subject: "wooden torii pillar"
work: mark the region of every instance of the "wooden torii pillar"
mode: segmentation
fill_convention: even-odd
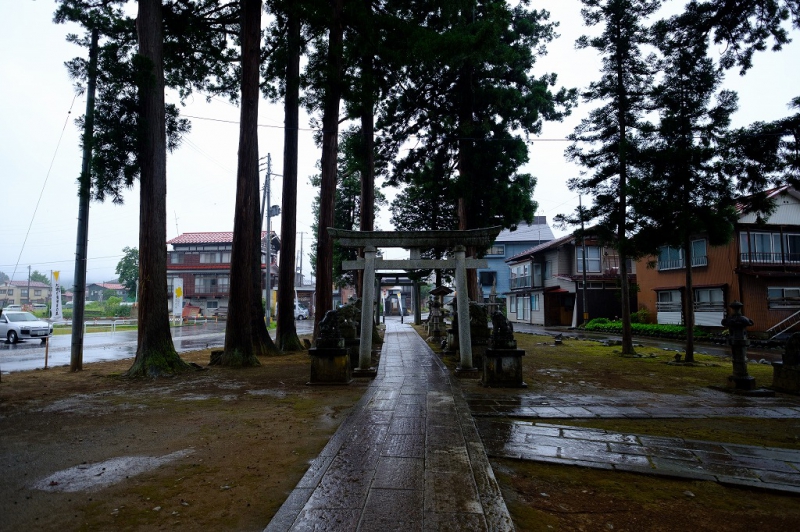
[[[487,268],[487,260],[465,258],[466,247],[486,248],[495,241],[502,228],[496,226],[484,229],[444,231],[355,231],[327,228],[329,235],[344,247],[364,248],[364,259],[342,262],[342,270],[363,270],[363,293],[361,315],[361,330],[359,354],[359,367],[354,370],[354,376],[375,376],[375,369],[370,367],[372,338],[373,304],[375,297],[375,271],[385,269],[454,269],[456,281],[456,298],[459,311],[458,316],[460,356],[459,372],[473,372],[469,317],[469,305],[466,269]],[[411,250],[411,258],[398,260],[376,260],[376,253],[378,248],[403,248]],[[419,259],[419,249],[429,249],[436,247],[454,249],[454,259]]]

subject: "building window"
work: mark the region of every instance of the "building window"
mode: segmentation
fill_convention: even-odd
[[[35,289],[34,292],[34,296],[41,296],[42,294],[42,290],[40,289]]]
[[[486,253],[486,255],[495,255],[504,256],[505,254],[505,245],[493,244]]]
[[[685,259],[683,249],[672,246],[662,246],[659,253],[658,268],[659,271],[674,269],[680,269],[685,267]],[[706,241],[702,239],[691,241],[692,253],[692,267],[707,266],[708,262],[706,247]]]
[[[714,288],[710,289],[695,289],[695,296],[694,307],[696,312],[724,312],[725,308],[722,288]]]
[[[552,277],[552,261],[547,261],[545,262],[544,273],[544,279],[551,279]]]
[[[517,302],[517,296],[513,295],[511,295],[509,299],[509,312],[513,314],[516,314]]]
[[[12,289],[8,289],[8,295],[10,296],[14,295],[14,290]]]
[[[516,297],[516,312],[518,320],[529,320],[529,298],[523,297]]]
[[[526,264],[515,266],[511,268],[511,289],[515,289],[529,287],[531,286],[530,282],[531,280],[529,270],[529,266],[526,262]]]
[[[229,293],[229,276],[218,276],[217,279],[217,291],[220,293]]]
[[[785,263],[800,264],[800,234],[787,234],[759,232],[751,232],[749,233],[740,233],[741,261],[753,263]]]
[[[0,294],[5,294],[7,293],[6,289],[0,289]]]
[[[800,288],[794,287],[768,287],[768,309],[791,308],[795,308],[800,307]]]
[[[599,273],[601,270],[601,256],[600,247],[596,246],[586,246],[586,272]],[[576,247],[576,258],[577,272],[584,272],[584,265],[583,246],[580,247]]]
[[[679,290],[666,290],[657,292],[657,312],[681,312],[681,295]]]
[[[534,311],[539,311],[540,309],[540,294],[532,294],[531,297],[531,310]]]
[[[170,255],[170,260],[171,264],[183,264],[184,262],[184,253],[182,252],[172,252]]]
[[[699,240],[695,240],[691,242],[692,252],[692,267],[707,266],[708,264],[707,252],[705,239],[701,239]]]
[[[496,275],[496,271],[480,271],[478,273],[479,279],[479,283],[483,286],[493,286],[495,283]]]
[[[207,301],[206,304],[206,308],[209,309],[217,309],[219,305],[218,302],[219,301]]]
[[[231,256],[230,252],[205,252],[200,254],[199,258],[201,264],[209,264],[230,263]]]
[[[541,287],[543,283],[542,282],[542,269],[541,264],[535,263],[533,266],[533,282],[532,286],[537,287]]]
[[[21,296],[26,297],[28,296],[28,289],[21,289]]]

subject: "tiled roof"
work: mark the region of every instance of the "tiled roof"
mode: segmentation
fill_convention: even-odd
[[[48,284],[38,281],[30,281],[30,283],[26,280],[16,280],[12,281],[8,281],[8,284],[13,285],[19,287],[26,288],[29,286],[33,288],[51,288]]]
[[[800,192],[790,185],[784,185],[782,186],[764,191],[764,193],[768,199],[773,199],[782,194],[787,193],[796,198],[800,199]],[[747,205],[746,200],[749,196],[744,196],[741,201],[737,202],[736,207],[740,215],[744,211]]]
[[[103,288],[111,290],[122,290],[126,289],[125,285],[118,283],[112,283],[108,282],[110,283],[92,283]]]
[[[233,237],[233,231],[228,231],[226,232],[210,232],[184,233],[168,241],[167,244],[200,244],[223,243],[232,243]],[[261,239],[263,240],[267,235],[267,231],[261,231]]]

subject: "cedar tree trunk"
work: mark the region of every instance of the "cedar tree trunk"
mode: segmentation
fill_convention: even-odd
[[[154,377],[173,374],[189,367],[176,353],[171,337],[167,304],[168,292],[166,278],[167,247],[166,242],[166,143],[164,81],[162,52],[163,48],[163,25],[161,0],[140,0],[137,25],[140,56],[146,59],[149,71],[141,73],[139,90],[140,100],[140,123],[143,130],[139,156],[141,168],[140,181],[140,226],[139,241],[140,263],[138,303],[138,329],[137,350],[134,362],[126,375]]]
[[[229,314],[226,327],[225,346],[220,363],[227,366],[250,366],[259,365],[253,345],[257,337],[253,327],[254,298],[260,297],[260,290],[254,295],[253,266],[257,260],[260,266],[260,231],[256,231],[254,221],[259,218],[259,192],[257,118],[259,98],[259,70],[261,0],[241,0],[241,39],[242,43],[241,62],[242,66],[240,128],[238,159],[236,205],[231,261]]]
[[[276,339],[278,348],[283,351],[299,350],[303,348],[297,335],[294,312],[294,304],[297,199],[298,149],[300,65],[300,40],[301,24],[296,8],[290,4],[287,10],[287,56],[286,77],[284,147],[281,228],[281,258],[278,278]]]
[[[342,87],[342,47],[343,35],[342,14],[343,0],[332,0],[332,16],[329,30],[327,86],[325,90],[322,126],[321,182],[318,233],[317,237],[316,292],[314,339],[318,334],[319,322],[327,311],[332,309],[332,270],[333,252],[332,240],[328,233],[327,229],[334,226],[335,191],[337,182],[338,127],[339,111]]]

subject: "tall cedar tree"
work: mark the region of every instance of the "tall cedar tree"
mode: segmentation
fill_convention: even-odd
[[[268,81],[263,88],[265,95],[274,101],[283,97],[285,123],[282,180],[281,239],[281,253],[277,292],[276,339],[277,347],[283,351],[299,350],[303,348],[297,334],[294,313],[295,289],[297,215],[298,150],[299,114],[301,83],[300,60],[305,51],[309,28],[307,11],[312,6],[291,0],[273,0],[267,3],[267,8],[275,17],[273,24],[269,26],[267,33],[268,48],[272,50],[272,60],[264,63],[264,77]]]
[[[434,174],[413,171],[446,154],[444,168],[457,174],[454,201],[459,210],[459,229],[469,229],[494,225],[513,227],[522,220],[531,221],[536,209],[532,196],[535,180],[531,175],[516,173],[519,167],[528,162],[527,137],[540,131],[542,120],[559,120],[568,112],[574,98],[574,91],[550,92],[557,78],[551,73],[535,79],[531,74],[537,53],[544,53],[544,46],[555,37],[555,24],[547,22],[548,12],[527,10],[527,1],[511,8],[505,0],[486,0],[450,2],[434,0],[409,5],[403,10],[408,36],[395,55],[402,77],[390,90],[386,101],[381,107],[379,126],[383,131],[382,147],[394,156],[408,139],[416,138],[417,143],[395,164],[389,184],[409,183],[412,175],[421,176]],[[477,282],[469,282],[471,297],[476,298]]]
[[[255,265],[260,265],[261,255],[257,129],[257,117],[259,100],[261,0],[241,0],[241,82],[240,127],[237,176],[236,203],[231,261],[230,300],[237,303],[230,305],[225,337],[225,348],[219,364],[230,366],[259,366],[256,347],[257,335],[255,321],[262,319],[253,303],[257,296],[260,300],[260,267],[254,272]],[[253,281],[257,274],[258,283]]]
[[[127,376],[146,376],[151,377],[173,374],[189,367],[177,354],[171,338],[168,311],[165,299],[167,293],[166,270],[166,183],[166,137],[163,60],[163,21],[161,0],[140,0],[137,22],[140,74],[139,81],[141,136],[140,160],[140,233],[139,237],[140,279],[138,302],[138,338],[136,355],[132,367],[127,371]]]
[[[77,22],[89,31],[99,28],[102,39],[99,55],[97,96],[91,166],[92,196],[101,201],[109,197],[116,203],[122,203],[124,189],[131,187],[136,177],[141,177],[140,239],[150,245],[140,244],[139,310],[146,318],[140,321],[138,354],[129,375],[158,375],[182,368],[182,363],[174,352],[167,320],[168,292],[166,286],[165,198],[166,193],[165,152],[158,156],[157,151],[177,148],[181,138],[189,129],[189,123],[179,117],[176,105],[164,105],[164,84],[176,89],[183,100],[196,89],[205,90],[217,87],[213,81],[228,71],[232,52],[227,48],[229,29],[236,22],[231,2],[221,3],[216,0],[181,0],[162,6],[161,2],[140,2],[139,35],[145,48],[137,55],[137,28],[119,7],[123,1],[60,0],[54,19],[55,23]],[[81,84],[87,79],[87,62],[79,58],[67,63],[68,73]],[[88,47],[89,38],[69,35],[67,40]],[[158,64],[145,55],[145,50],[157,50]],[[162,143],[155,128],[163,130],[166,119],[166,139]],[[163,116],[158,127],[153,113],[159,106]],[[152,40],[154,27],[160,36]]]
[[[363,199],[364,167],[362,157],[363,135],[359,127],[353,125],[342,133],[339,147],[334,223],[333,227],[339,229],[358,230],[363,216]],[[356,280],[350,271],[342,271],[341,266],[343,260],[353,260],[357,258],[357,251],[351,248],[344,248],[334,241],[333,246],[333,282],[336,287],[353,286]],[[386,205],[386,198],[380,190],[372,188],[373,207]],[[312,207],[314,218],[312,231],[318,231],[320,199],[317,195]],[[311,185],[319,188],[321,179],[318,175],[310,178]],[[316,254],[312,252],[311,257],[312,266],[316,264],[317,259]]]
[[[286,13],[286,57],[284,110],[285,118],[281,233],[282,250],[278,286],[278,302],[276,338],[278,347],[283,351],[303,349],[295,328],[294,302],[295,271],[298,165],[298,146],[300,90],[301,22],[296,2],[288,2]]]
[[[319,322],[327,311],[331,310],[333,305],[332,291],[333,283],[333,243],[327,229],[334,226],[334,215],[338,144],[339,113],[342,93],[343,59],[343,0],[332,0],[330,4],[327,45],[327,60],[324,66],[324,84],[322,100],[323,108],[319,226],[317,231],[316,262],[316,288],[314,338],[319,334]]]
[[[590,112],[569,137],[574,142],[567,150],[567,157],[588,169],[588,175],[570,180],[570,189],[593,195],[595,199],[593,206],[586,210],[588,216],[599,221],[594,230],[602,238],[612,243],[618,251],[621,286],[621,315],[623,326],[623,354],[633,354],[630,308],[630,291],[627,262],[633,251],[629,236],[632,226],[629,210],[629,203],[633,189],[629,180],[634,178],[639,161],[637,133],[646,109],[646,95],[652,83],[652,74],[648,63],[655,60],[642,58],[641,48],[649,43],[649,31],[641,24],[659,8],[659,0],[582,0],[584,7],[581,12],[586,26],[600,26],[603,31],[596,37],[583,36],[577,42],[577,48],[594,48],[602,55],[602,64],[599,80],[592,82],[582,95],[585,102],[602,104]],[[570,218],[560,218],[571,223],[580,223],[580,215]]]
[[[692,241],[700,235],[711,245],[727,244],[731,240],[736,211],[733,186],[718,170],[716,163],[719,159],[722,142],[727,134],[731,116],[737,107],[735,93],[728,91],[717,92],[722,81],[722,73],[707,55],[708,40],[704,35],[674,27],[675,19],[656,24],[656,42],[662,54],[661,69],[663,77],[652,91],[652,107],[659,113],[659,123],[647,140],[643,154],[649,168],[646,179],[638,183],[642,186],[634,192],[634,209],[644,217],[647,225],[640,230],[637,236],[641,241],[639,248],[659,242],[682,250],[685,275],[685,289],[682,297],[684,322],[686,326],[685,360],[694,362],[694,339],[693,335],[695,296],[693,286],[692,272],[695,262]]]
[[[675,22],[685,30],[695,32],[698,38],[711,37],[715,45],[721,48],[720,65],[724,70],[738,66],[742,75],[752,66],[752,60],[755,52],[765,50],[771,39],[773,52],[779,50],[790,41],[785,24],[789,20],[796,28],[800,28],[800,0],[746,0],[742,1],[720,0],[692,0],[686,4],[683,14],[676,18]]]

